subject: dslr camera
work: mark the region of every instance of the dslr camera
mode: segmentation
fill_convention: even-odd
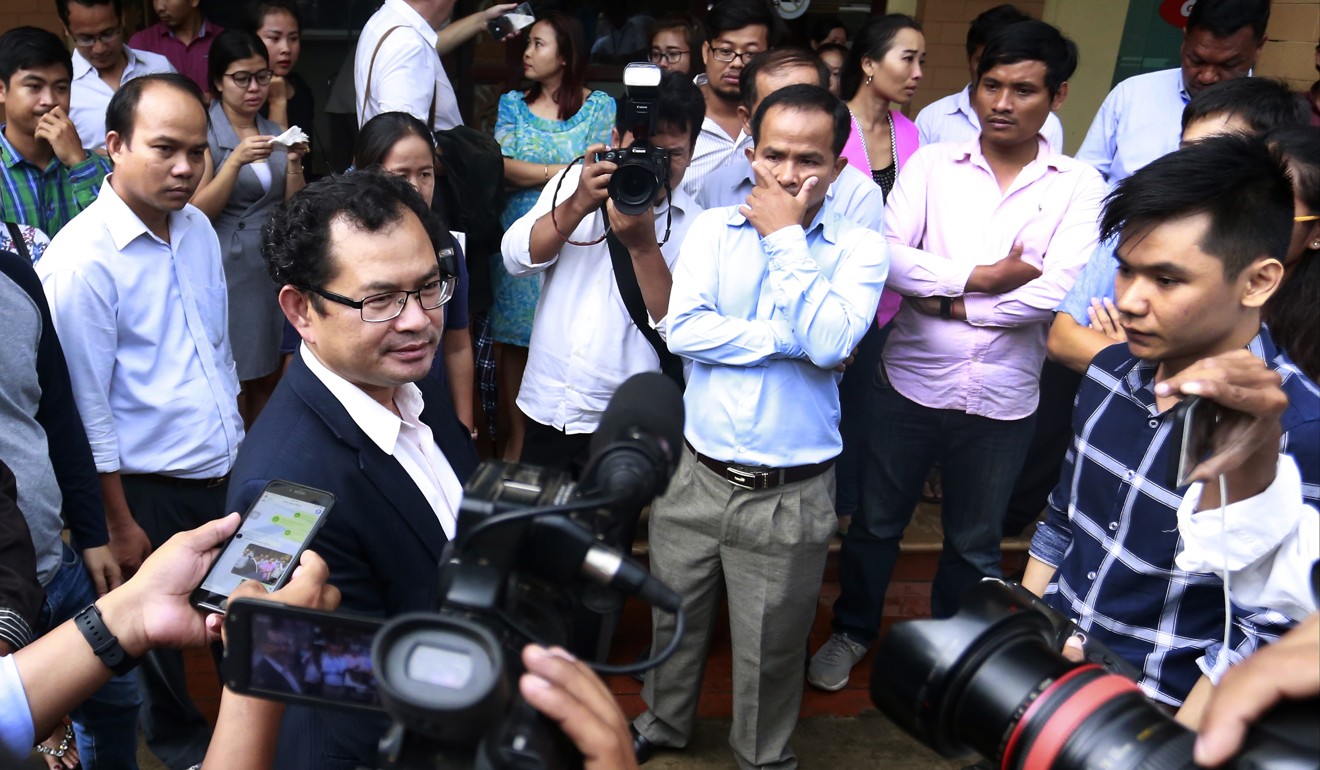
[[[1108,671],[1108,662],[1090,657],[1083,663],[1070,662],[1059,653],[1062,638],[1071,633],[1068,621],[1019,585],[988,578],[964,592],[959,612],[949,619],[899,622],[884,639],[875,656],[870,687],[872,702],[898,726],[945,757],[952,758],[975,751],[1003,770],[1160,770],[1195,769],[1191,751],[1197,736],[1144,696],[1133,680]],[[1314,770],[1320,766],[1320,698],[1279,704],[1253,725],[1241,752],[1227,767],[1260,770]]]
[[[435,612],[405,614],[389,620],[307,610],[263,601],[239,600],[228,605],[224,675],[227,686],[237,692],[304,705],[348,710],[369,719],[385,715],[393,722],[380,742],[378,765],[383,768],[507,768],[547,770],[581,767],[581,756],[556,725],[527,704],[519,693],[522,648],[529,643],[570,647],[584,597],[600,591],[639,598],[678,617],[674,642],[650,659],[627,665],[589,664],[600,674],[634,674],[658,665],[674,651],[683,629],[680,598],[610,542],[621,511],[636,510],[664,489],[678,462],[683,424],[682,395],[665,375],[649,373],[632,377],[617,390],[592,441],[590,462],[579,485],[562,472],[505,462],[484,462],[465,486],[455,535],[441,559]]]
[[[618,167],[611,177],[608,192],[618,210],[626,215],[637,215],[651,208],[661,190],[669,191],[670,152],[666,150],[652,146],[649,141],[656,128],[655,104],[662,75],[660,68],[654,64],[637,62],[626,65],[623,76],[626,93],[623,124],[636,140],[629,146],[596,153],[595,160],[615,163]]]

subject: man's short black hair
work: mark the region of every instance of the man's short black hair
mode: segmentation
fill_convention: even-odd
[[[1043,21],[1029,20],[1008,25],[1003,28],[989,40],[978,64],[977,73],[978,80],[994,66],[1014,64],[1025,61],[1041,61],[1046,67],[1046,86],[1051,96],[1055,96],[1064,83],[1070,79],[1078,64],[1078,51],[1076,45],[1053,26]]]
[[[760,73],[775,74],[792,67],[807,67],[816,70],[821,87],[828,87],[829,79],[829,69],[812,51],[796,46],[785,46],[758,53],[747,61],[740,75],[739,84],[742,105],[750,111],[761,97],[757,92],[756,78]]]
[[[664,72],[658,89],[654,108],[656,131],[666,129],[688,133],[690,150],[694,147],[704,120],[706,107],[704,98],[699,88],[684,73]],[[623,134],[633,129],[631,125],[625,125],[628,119],[628,110],[619,108],[616,113],[616,127],[622,140]]]
[[[64,66],[72,79],[72,57],[61,38],[50,31],[31,26],[23,26],[9,30],[0,36],[0,79],[8,89],[12,75],[20,70],[28,70],[57,65]]]
[[[372,233],[379,232],[401,221],[408,210],[419,218],[436,252],[447,244],[444,234],[445,226],[439,215],[433,212],[414,187],[403,178],[369,167],[323,178],[310,184],[277,210],[262,230],[262,253],[271,277],[278,285],[290,285],[303,290],[322,288],[334,278],[338,269],[332,262],[330,235],[332,224],[341,217],[354,227]],[[318,295],[310,294],[310,302],[319,310],[321,306]]]
[[[1229,37],[1245,27],[1250,27],[1256,40],[1263,41],[1270,16],[1271,6],[1270,0],[1196,0],[1188,16],[1186,29],[1189,33],[1195,29],[1205,29],[1218,38]]]
[[[177,89],[198,102],[209,123],[209,114],[206,109],[206,104],[201,90],[191,79],[176,73],[156,73],[136,77],[121,86],[111,99],[106,109],[105,127],[107,133],[116,132],[126,144],[131,141],[137,108],[143,92],[149,87],[157,84]]]
[[[1198,248],[1223,260],[1225,278],[1234,279],[1253,261],[1261,257],[1283,259],[1290,241],[1294,212],[1293,191],[1286,171],[1261,138],[1227,134],[1209,137],[1155,160],[1120,182],[1105,200],[1101,223],[1101,240],[1120,236],[1120,245],[1130,237],[1141,237],[1154,226],[1205,213],[1211,222]]]
[[[1219,82],[1208,87],[1193,97],[1183,110],[1181,127],[1184,132],[1192,122],[1217,115],[1238,117],[1246,122],[1253,133],[1259,134],[1279,126],[1302,124],[1308,120],[1309,114],[1306,103],[1297,97],[1283,81],[1264,77],[1243,77]]]
[[[979,49],[987,45],[991,37],[1004,28],[1012,24],[1030,20],[1030,16],[1011,4],[1006,3],[994,7],[983,12],[974,18],[969,27],[965,43],[966,53],[969,58]]]
[[[71,2],[89,8],[104,5],[111,5],[116,19],[122,20],[123,16],[122,0],[56,0],[55,4],[57,13],[63,24],[67,27],[69,20],[69,6]]]
[[[766,0],[722,0],[707,11],[705,18],[706,42],[710,43],[723,33],[753,25],[764,25],[767,30],[767,40],[770,47],[776,46],[783,37],[783,25],[779,17],[770,7]]]
[[[851,126],[850,113],[845,103],[834,96],[825,88],[817,85],[795,84],[777,90],[765,97],[757,109],[751,121],[753,144],[759,146],[762,123],[767,112],[774,107],[782,107],[798,111],[817,111],[830,116],[834,124],[832,150],[834,158],[838,158],[846,143]]]

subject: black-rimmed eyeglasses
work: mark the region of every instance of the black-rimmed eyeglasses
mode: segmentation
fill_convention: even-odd
[[[416,296],[420,305],[423,310],[434,310],[444,305],[452,299],[457,281],[456,277],[451,276],[428,282],[418,289],[386,292],[367,296],[358,301],[354,299],[318,288],[305,288],[310,291],[328,300],[359,310],[362,320],[371,323],[388,322],[398,317],[403,311],[409,296]]]
[[[232,73],[226,73],[225,76],[231,78],[237,87],[244,89],[248,88],[254,78],[259,85],[266,86],[271,82],[274,74],[271,69],[263,69],[256,72],[239,71]]]
[[[731,63],[736,59],[744,64],[759,53],[759,51],[743,52],[739,52],[733,49],[720,47],[722,48],[711,48],[711,55],[718,61],[727,63]]]
[[[673,49],[667,50],[655,49],[651,49],[649,53],[649,58],[652,63],[658,64],[662,61],[666,62],[672,65],[680,62],[684,56],[688,55],[691,51]]]

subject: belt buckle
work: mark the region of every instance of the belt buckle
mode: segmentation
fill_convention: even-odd
[[[226,482],[227,476],[221,476],[208,479],[206,481],[205,488],[212,488],[217,487]]]
[[[726,469],[727,471],[727,479],[736,486],[748,490],[755,490],[761,488],[766,477],[764,472],[744,470],[729,464]]]

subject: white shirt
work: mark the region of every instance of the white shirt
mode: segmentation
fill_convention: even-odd
[[[981,130],[978,117],[970,103],[970,84],[960,91],[933,102],[922,109],[915,120],[922,146],[942,142],[965,142],[978,138]],[[1062,154],[1064,138],[1061,122],[1054,112],[1050,112],[1041,132],[1054,153]]]
[[[191,204],[169,216],[169,243],[156,237],[113,190],[110,175],[102,187],[99,198],[60,231],[37,266],[68,364],[77,402],[99,472],[154,473],[185,478],[215,478],[229,472],[244,434],[236,403],[239,387],[228,335],[227,293],[218,240],[208,218]]]
[[[1311,565],[1320,557],[1320,513],[1303,501],[1301,474],[1292,455],[1279,454],[1275,480],[1262,493],[1223,507],[1197,510],[1204,485],[1198,482],[1189,488],[1176,514],[1183,550],[1176,556],[1177,567],[1188,572],[1211,572],[1223,578],[1226,572],[1230,575],[1229,589],[1234,602],[1245,607],[1273,610],[1299,622],[1318,609],[1310,584]]]
[[[691,161],[683,179],[682,188],[688,195],[695,200],[705,180],[717,170],[741,161],[745,161],[745,151],[753,146],[752,137],[740,128],[736,137],[730,137],[708,113],[703,122],[693,152]]]
[[[383,112],[397,111],[409,113],[425,123],[430,119],[431,104],[435,103],[434,130],[444,130],[462,124],[455,93],[436,51],[437,33],[418,12],[402,0],[385,0],[384,4],[373,14],[361,32],[355,54],[354,80],[359,128],[372,117]],[[370,102],[366,100],[368,71],[371,75]],[[397,26],[405,27],[393,32],[377,47],[385,33]],[[372,65],[373,51],[375,55],[374,69]]]
[[[106,109],[115,92],[102,80],[94,67],[76,48],[72,54],[73,74],[70,96],[70,116],[84,148],[96,151],[105,147],[105,121]],[[165,56],[131,48],[124,44],[123,49],[127,62],[120,79],[120,86],[137,77],[149,74],[176,72]]]
[[[357,387],[326,367],[304,343],[301,347],[301,356],[311,372],[320,380],[345,409],[352,420],[382,452],[396,459],[432,507],[448,539],[453,540],[456,528],[456,514],[462,495],[462,484],[437,446],[431,429],[419,419],[424,407],[422,394],[415,384],[409,383],[398,387],[395,392],[394,404],[400,413],[399,417]]]
[[[572,434],[594,432],[613,393],[628,377],[641,372],[661,370],[658,355],[633,322],[619,294],[607,243],[583,247],[564,244],[557,255],[544,263],[532,264],[530,253],[531,230],[536,221],[550,209],[556,183],[547,183],[533,208],[509,227],[502,240],[503,264],[512,275],[545,274],[534,321],[528,357],[517,404],[529,418]],[[667,213],[672,211],[672,231],[660,251],[672,272],[689,226],[701,210],[682,189],[675,189],[670,202],[663,202],[655,211],[657,243],[664,235]],[[604,213],[598,211],[585,218],[569,237],[582,242],[594,240],[605,231]],[[576,189],[582,169],[576,165],[567,171],[556,202],[562,203]]]
[[[31,754],[35,739],[33,722],[26,695],[14,656],[0,657],[0,766],[15,767]]]

